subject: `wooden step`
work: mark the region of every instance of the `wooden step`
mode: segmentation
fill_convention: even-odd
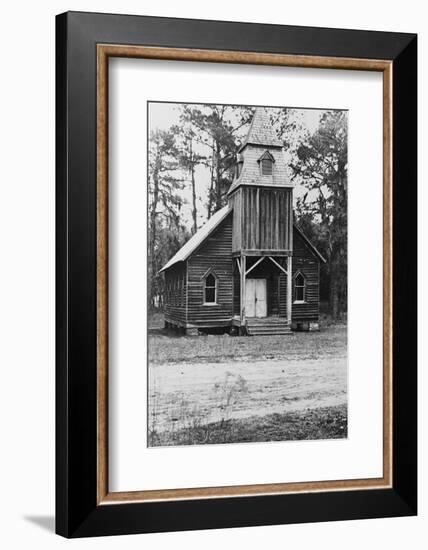
[[[274,331],[276,332],[268,333],[247,333],[247,336],[266,336],[264,337],[271,336],[288,336],[293,334],[292,331]]]
[[[265,326],[264,327],[260,326],[254,327],[247,326],[247,330],[248,334],[252,336],[273,335],[279,335],[292,334],[291,328],[287,325],[283,325],[279,326],[274,326],[276,327],[270,326],[271,327]]]
[[[276,317],[272,317],[268,318],[253,318],[247,319],[247,331],[248,335],[253,336],[262,336],[281,335],[285,335],[292,334],[291,329],[286,320],[287,319]]]
[[[257,322],[249,321],[247,319],[247,325],[250,326],[288,326],[288,324],[285,320],[281,321],[272,322],[272,321],[265,322],[261,321]]]
[[[255,337],[259,337],[278,336],[289,336],[293,335],[292,331],[284,331],[286,332],[280,331],[275,331],[277,332],[267,333],[252,333],[248,332],[246,336]]]
[[[247,323],[247,327],[254,329],[269,328],[273,328],[273,329],[285,327],[289,327],[290,326],[286,323],[270,324],[253,324]]]

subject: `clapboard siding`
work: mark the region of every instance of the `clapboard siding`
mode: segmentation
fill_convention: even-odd
[[[228,215],[219,226],[188,259],[188,283],[187,320],[188,324],[199,326],[215,325],[216,321],[223,324],[232,319],[233,288],[232,267],[232,215]],[[217,277],[217,303],[213,305],[204,305],[204,276],[210,271]]]
[[[181,262],[176,264],[165,272],[165,293],[166,297],[165,314],[167,320],[176,321],[182,324],[186,323],[187,283],[186,285],[187,275],[186,262]]]
[[[275,316],[279,316],[279,296],[280,298],[279,291],[279,274],[273,274],[268,278],[267,285],[268,311],[268,315]]]
[[[233,315],[240,316],[240,275],[239,270],[236,266],[236,260],[233,260],[235,264],[233,267]]]
[[[294,276],[300,271],[305,277],[306,286],[305,303],[301,304],[293,303],[292,308],[292,321],[301,321],[318,320],[319,312],[319,260],[314,253],[306,243],[298,231],[294,231],[293,242],[293,301],[294,299]]]
[[[280,317],[287,317],[287,276],[282,272],[279,276],[279,313]]]

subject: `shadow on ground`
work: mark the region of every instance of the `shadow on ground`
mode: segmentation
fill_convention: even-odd
[[[55,520],[54,516],[36,516],[36,515],[23,516],[25,517],[23,519],[29,522],[34,524],[43,529],[52,533],[56,532],[55,531]]]

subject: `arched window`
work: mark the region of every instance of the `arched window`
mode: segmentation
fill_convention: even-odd
[[[302,273],[298,272],[295,276],[294,283],[294,302],[305,302],[306,298],[306,280]]]
[[[217,280],[215,276],[210,272],[205,278],[204,293],[204,303],[208,304],[212,304],[217,302]]]

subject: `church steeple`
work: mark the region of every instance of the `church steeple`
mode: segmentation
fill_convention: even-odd
[[[266,108],[258,107],[255,111],[247,136],[239,148],[237,156],[237,163],[234,180],[228,192],[229,197],[241,186],[264,186],[287,187],[292,188],[293,184],[290,179],[284,154],[282,142],[278,138],[272,125]]]
[[[238,151],[239,154],[248,144],[259,146],[274,147],[282,147],[282,144],[276,135],[270,120],[267,110],[263,107],[257,107],[254,114],[249,130],[245,139]]]
[[[233,253],[244,254],[273,254],[286,256],[292,253],[292,224],[293,220],[292,203],[292,194],[293,184],[289,176],[286,159],[281,141],[279,140],[271,123],[269,114],[265,108],[257,108],[247,135],[238,152],[238,162],[234,180],[228,192],[229,204],[234,211],[233,234]]]

